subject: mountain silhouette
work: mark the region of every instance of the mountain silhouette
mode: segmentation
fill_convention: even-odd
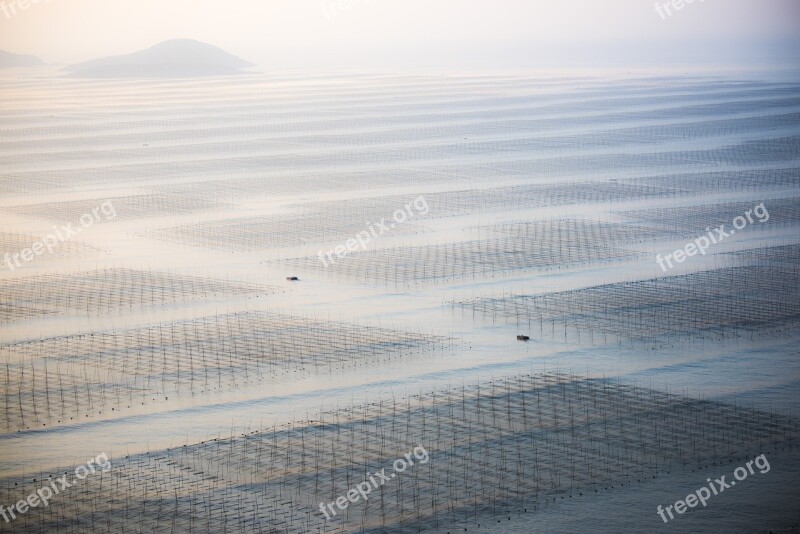
[[[123,78],[136,77],[157,78],[219,76],[241,74],[247,73],[243,69],[254,65],[215,46],[195,40],[184,39],[166,41],[144,50],[125,55],[105,57],[67,66],[63,70],[74,77]]]
[[[0,68],[27,67],[31,67],[43,65],[43,61],[38,57],[30,55],[22,55],[0,50]]]

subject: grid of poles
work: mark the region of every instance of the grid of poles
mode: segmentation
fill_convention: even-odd
[[[120,414],[134,406],[166,401],[177,396],[226,391],[246,385],[290,377],[337,372],[358,365],[373,364],[450,350],[454,345],[452,338],[363,325],[357,325],[265,312],[239,312],[115,332],[74,335],[0,346],[0,355],[4,364],[0,371],[1,419],[4,431],[57,426]]]
[[[800,322],[800,268],[796,265],[774,265],[766,264],[730,267],[683,275],[601,285],[581,289],[536,295],[506,293],[498,297],[479,298],[449,303],[454,308],[460,308],[477,315],[526,327],[539,336],[553,338],[567,338],[568,332],[600,334],[584,341],[607,343],[609,338],[644,341],[696,337],[719,338],[778,331],[792,332]]]
[[[282,290],[277,286],[271,286],[165,272],[122,268],[106,268],[70,274],[48,274],[0,281],[0,304],[11,310],[39,310],[41,314],[75,312],[88,315],[98,315],[116,310],[206,299],[217,296],[232,296],[276,293]]]
[[[42,261],[43,257],[51,260],[49,261],[62,261],[66,258],[84,259],[100,255],[104,251],[80,241],[69,239],[71,240],[59,241],[52,245],[52,255],[48,252],[47,256],[37,258],[37,261]],[[5,255],[19,254],[21,250],[30,248],[34,242],[39,242],[43,241],[44,235],[7,232],[0,232],[0,256],[5,262]],[[12,256],[11,260],[13,263],[14,259]],[[7,268],[4,264],[3,268]]]
[[[114,220],[130,220],[187,214],[214,209],[221,209],[229,206],[216,200],[195,195],[170,195],[158,193],[96,198],[90,199],[41,203],[9,206],[2,209],[19,214],[46,219],[56,222],[78,224],[81,216],[96,213],[95,221],[102,221],[112,214]],[[102,205],[110,201],[115,211],[108,214],[100,210]]]
[[[322,270],[362,282],[401,285],[426,283],[439,284],[462,279],[490,278],[520,271],[535,270],[544,271],[594,263],[631,260],[640,257],[641,253],[620,248],[619,243],[666,236],[662,231],[629,225],[570,219],[506,224],[473,229],[478,238],[473,240],[421,246],[406,246],[352,253],[342,258],[333,257],[334,262],[325,268],[318,256],[275,261],[301,269]]]
[[[739,216],[743,217],[749,209],[751,222],[745,218],[747,231],[768,225],[773,227],[777,225],[795,225],[800,223],[800,197],[792,197],[762,200],[769,215],[769,219],[760,223],[758,213],[753,214],[753,208],[762,202],[759,198],[749,202],[733,202],[662,208],[654,208],[621,212],[625,216],[633,219],[640,223],[663,228],[668,231],[691,232],[698,236],[703,234],[705,228],[715,228],[724,224],[727,232],[733,229],[733,219]]]
[[[558,372],[518,376],[460,387],[449,387],[406,397],[384,399],[367,404],[323,412],[317,417],[170,449],[113,459],[111,471],[91,476],[52,501],[47,508],[35,508],[8,526],[19,532],[194,532],[414,532],[441,529],[476,530],[533,512],[554,502],[647,482],[674,471],[730,464],[775,448],[795,447],[799,428],[797,419],[736,405],[696,399],[604,379],[591,379]],[[318,505],[332,502],[382,468],[389,478],[361,500],[325,519]],[[13,502],[61,474],[52,471],[0,479],[1,502]],[[404,472],[394,471],[395,461],[421,445],[428,456],[426,463],[420,449]]]

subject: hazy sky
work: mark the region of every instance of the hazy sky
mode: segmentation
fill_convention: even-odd
[[[800,55],[800,0],[701,0],[657,14],[654,0],[112,0],[40,0],[21,9],[29,0],[2,0],[10,17],[0,10],[0,50],[37,55],[49,62],[70,63],[97,57],[132,52],[171,38],[193,38],[214,44],[266,68],[309,68],[334,70],[342,68],[375,67],[387,70],[397,67],[495,67],[499,69],[521,67],[652,65],[697,63],[731,64],[742,60],[781,62]]]

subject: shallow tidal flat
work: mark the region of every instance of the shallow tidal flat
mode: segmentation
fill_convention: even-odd
[[[667,531],[656,510],[762,454],[772,467],[674,520],[686,529],[788,530],[800,524],[797,388],[800,384],[798,278],[800,210],[800,84],[737,76],[510,75],[309,77],[257,75],[154,83],[65,79],[53,72],[41,77],[0,78],[0,334],[0,504],[10,505],[92,457],[106,452],[113,468],[92,475],[1,528],[21,532],[531,532],[587,528]],[[394,475],[342,509],[335,501],[382,469]],[[674,254],[722,225],[737,231],[678,261]],[[669,269],[656,261],[671,254]]]

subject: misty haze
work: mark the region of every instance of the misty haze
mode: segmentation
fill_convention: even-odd
[[[124,1],[0,0],[0,516],[2,532],[546,533],[791,532],[800,531],[800,284],[800,8],[794,0],[548,2],[456,0]]]

